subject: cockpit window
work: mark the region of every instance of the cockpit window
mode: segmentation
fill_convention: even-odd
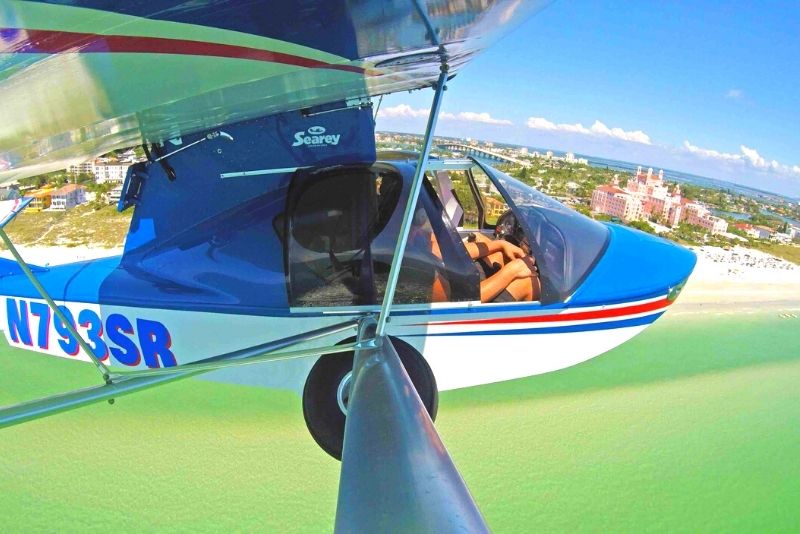
[[[295,177],[287,200],[286,247],[290,302],[291,306],[346,306],[379,304],[383,297],[409,187],[399,173],[389,168],[344,167],[317,173],[301,174]],[[427,304],[434,302],[478,300],[478,274],[460,242],[459,236],[435,199],[431,185],[427,181],[420,195],[400,274],[394,302]]]
[[[551,301],[562,301],[569,297],[586,276],[605,249],[609,238],[609,231],[604,225],[568,208],[559,202],[529,186],[491,167],[486,167],[487,171],[505,193],[517,218],[524,228],[529,239],[531,250],[538,262],[540,275],[543,283],[544,303]]]
[[[291,223],[291,235],[299,245],[313,252],[340,253],[361,251],[372,237],[378,234],[387,222],[400,191],[399,178],[393,175],[375,177],[367,168],[345,172],[333,172],[322,177],[311,187],[305,187],[299,195]]]
[[[475,166],[471,170],[474,182],[478,190],[483,208],[483,228],[494,228],[498,220],[509,208],[503,197],[489,178],[487,174],[479,167]]]
[[[441,170],[434,173],[427,173],[426,176],[433,186],[444,209],[454,226],[461,230],[475,230],[479,229],[480,211],[466,170]]]

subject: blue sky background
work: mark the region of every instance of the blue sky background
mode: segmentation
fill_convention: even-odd
[[[800,2],[674,2],[634,1],[606,3],[583,1],[556,1],[474,60],[450,83],[437,133],[557,149],[644,163],[726,180],[800,197]],[[422,132],[432,90],[386,96],[377,125],[379,130]]]

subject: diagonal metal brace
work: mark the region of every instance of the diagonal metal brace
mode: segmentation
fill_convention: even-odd
[[[67,318],[36,277],[22,257],[6,233],[4,228],[0,226],[0,237],[14,257],[22,271],[37,291],[47,303],[55,315],[62,323],[98,369],[106,383],[111,383],[111,376],[108,367],[98,359],[93,350],[78,332],[73,322],[68,320]]]
[[[342,345],[298,351],[294,354],[277,351],[302,343],[356,328],[357,321],[352,320],[341,323],[217,356],[181,366],[170,368],[168,372],[134,376],[124,376],[106,384],[86,388],[6,407],[0,408],[0,429],[106,400],[111,401],[118,397],[229,366],[227,364],[242,365],[280,359],[311,354],[324,354],[330,352],[339,352],[353,349]]]
[[[428,413],[389,339],[384,337],[381,344],[356,350],[344,437],[344,445],[335,528],[337,534],[372,532],[417,533],[425,532],[446,533],[487,533],[488,528],[467,487],[439,437]],[[372,338],[376,323],[367,319],[359,325],[359,339]]]
[[[448,73],[448,65],[443,62],[432,102],[424,137],[422,150],[415,171],[400,230],[388,276],[386,287],[379,316],[377,320],[375,337],[380,338],[384,336],[387,322],[389,318],[403,258],[410,232],[414,214],[422,185],[423,177],[426,169],[443,96]]]

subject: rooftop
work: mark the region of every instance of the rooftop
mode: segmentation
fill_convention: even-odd
[[[55,195],[62,195],[67,194],[76,190],[82,189],[86,189],[86,187],[82,185],[78,184],[68,184],[58,189],[49,193]]]
[[[597,186],[597,189],[605,193],[624,194],[628,194],[619,187],[607,184]]]

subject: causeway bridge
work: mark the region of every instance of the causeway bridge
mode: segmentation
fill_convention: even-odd
[[[458,143],[442,143],[437,145],[440,149],[452,151],[475,157],[503,163],[510,163],[527,168],[531,166],[530,162],[521,160],[495,152],[480,148],[475,146]]]

